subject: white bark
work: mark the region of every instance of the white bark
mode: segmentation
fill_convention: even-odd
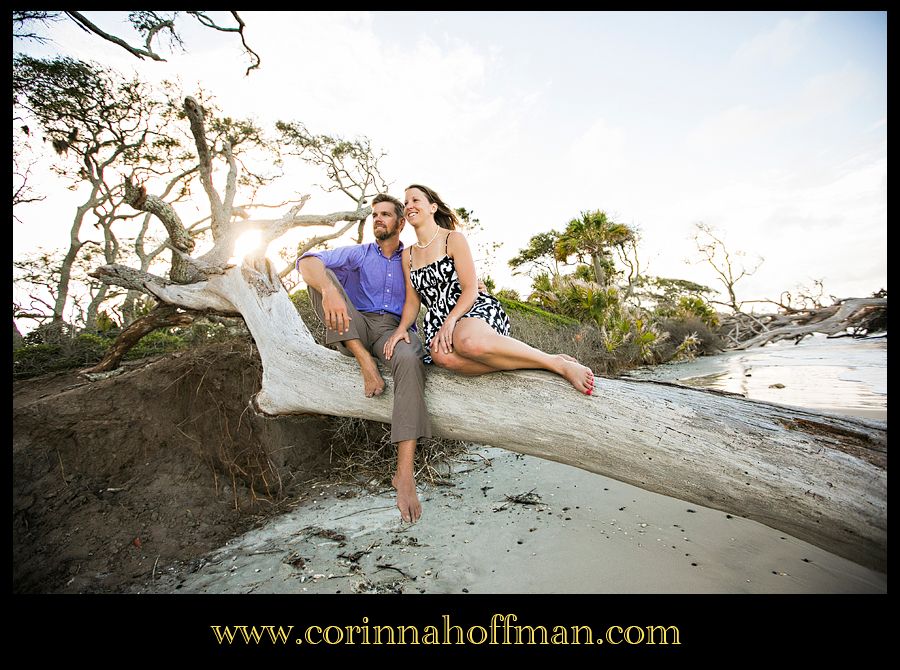
[[[845,331],[848,326],[848,322],[858,311],[872,307],[886,307],[888,301],[884,298],[852,298],[844,301],[832,315],[820,321],[793,326],[786,326],[768,330],[742,343],[734,348],[738,350],[742,350],[755,346],[761,346],[767,343],[813,333],[820,333],[832,335]]]
[[[592,398],[578,394],[560,377],[541,371],[522,371],[469,378],[432,368],[428,371],[426,397],[435,432],[442,436],[502,447],[586,469],[650,490],[759,521],[868,566],[883,570],[886,565],[886,423],[840,418],[699,390],[631,380],[599,379]],[[258,347],[263,365],[262,387],[254,401],[259,411],[268,415],[315,413],[350,416],[389,423],[393,398],[390,387],[382,397],[366,398],[355,361],[316,344],[267,260],[257,260],[212,277],[202,286],[153,285],[154,296],[190,309],[201,299],[208,305],[228,305],[243,316]],[[182,301],[190,290],[191,305]]]

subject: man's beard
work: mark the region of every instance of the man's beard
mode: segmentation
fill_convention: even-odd
[[[380,228],[375,230],[374,234],[376,239],[382,241],[388,239],[392,236],[397,232],[397,227],[393,228],[385,227],[384,229]]]

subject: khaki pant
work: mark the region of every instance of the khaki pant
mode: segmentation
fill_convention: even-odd
[[[351,318],[348,332],[341,334],[326,327],[326,344],[336,344],[338,351],[347,356],[353,356],[343,343],[348,340],[358,339],[383,366],[390,367],[393,379],[394,401],[392,419],[391,439],[392,443],[424,437],[431,437],[431,428],[424,397],[425,374],[423,360],[424,350],[419,337],[413,330],[409,331],[410,343],[401,340],[396,345],[390,362],[386,360],[383,351],[385,343],[398,326],[400,320],[392,314],[381,314],[357,311],[332,270],[326,270],[326,274],[339,289],[346,303],[348,313]],[[321,292],[309,286],[309,295],[316,314],[325,323]]]

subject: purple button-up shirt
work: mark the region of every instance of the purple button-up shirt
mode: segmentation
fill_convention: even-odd
[[[331,250],[305,252],[298,260],[308,256],[314,256],[320,259],[326,267],[334,272],[354,306],[361,312],[390,313],[400,318],[405,300],[406,285],[402,268],[401,255],[404,246],[401,242],[396,252],[389,258],[385,258],[376,242],[365,244],[341,247]]]

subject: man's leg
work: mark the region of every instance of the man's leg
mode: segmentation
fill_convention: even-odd
[[[384,343],[397,326],[395,321],[392,328],[386,331],[375,343],[374,352],[385,364],[391,366],[393,378],[394,400],[392,419],[391,441],[398,445],[397,470],[391,482],[397,491],[397,505],[404,520],[414,522],[421,516],[421,505],[417,496],[414,469],[415,450],[417,439],[421,437],[431,437],[431,428],[424,397],[425,373],[422,361],[424,350],[417,335],[410,331],[410,344],[403,341],[397,343],[390,361],[384,361],[383,354]]]
[[[364,380],[364,392],[367,398],[383,394],[385,383],[371,354],[365,344],[372,337],[365,319],[352,303],[332,270],[326,270],[327,276],[339,289],[347,305],[348,314],[351,318],[348,331],[342,334],[326,327],[326,344],[336,344],[338,351],[345,355],[352,356],[357,360]],[[309,296],[314,309],[317,315],[324,324],[325,320],[321,293],[312,287],[308,287]]]
[[[397,492],[397,506],[404,521],[414,523],[420,519],[422,508],[417,495],[414,468],[416,440],[404,440],[397,443],[398,454],[397,459],[397,468],[392,480],[392,484]]]

